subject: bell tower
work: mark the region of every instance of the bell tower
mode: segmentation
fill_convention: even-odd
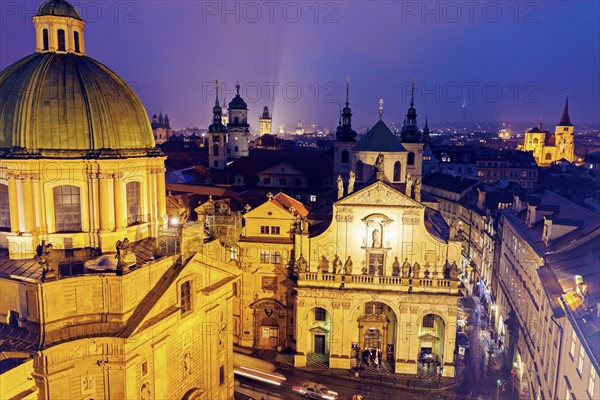
[[[266,134],[271,134],[272,128],[272,118],[269,113],[268,107],[264,105],[264,108],[259,120],[259,136],[262,136]]]
[[[209,167],[215,169],[224,169],[227,163],[227,129],[222,122],[222,109],[219,103],[218,90],[219,90],[218,81],[215,82],[216,88],[216,95],[215,104],[213,108],[213,122],[209,127],[208,137]]]
[[[347,78],[346,87],[346,99],[345,106],[340,114],[340,120],[336,132],[336,140],[334,143],[334,165],[333,176],[332,178],[334,182],[340,174],[346,180],[354,164],[354,157],[352,149],[356,144],[356,139],[357,133],[352,129],[351,122],[352,114],[351,109],[349,106],[349,78]]]
[[[555,130],[556,159],[557,161],[563,158],[571,162],[575,161],[574,146],[574,128],[570,120],[568,105],[568,94],[561,119]]]
[[[42,4],[37,14],[32,18],[35,27],[36,43],[36,53],[44,53],[48,52],[55,53],[86,55],[85,49],[84,32],[85,21],[83,21],[78,11],[70,4],[63,0],[51,0]]]

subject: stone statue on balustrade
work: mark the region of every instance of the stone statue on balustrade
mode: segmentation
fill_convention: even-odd
[[[51,255],[53,245],[49,243],[46,246],[45,240],[42,240],[41,244],[36,247],[36,251],[35,260],[42,268],[41,282],[43,283],[47,280],[53,280],[59,278],[57,270],[53,264],[53,259]]]
[[[323,255],[319,264],[318,268],[320,273],[329,273],[329,262],[325,256]]]
[[[420,276],[420,267],[419,263],[415,263],[413,267],[412,268],[412,277],[415,278],[419,278]]]
[[[298,272],[304,273],[305,272],[310,272],[309,270],[309,266],[306,260],[303,256],[301,253],[297,261],[297,266]]]
[[[131,264],[131,255],[129,255],[130,246],[128,238],[126,238],[122,241],[117,241],[115,246],[116,252],[115,259],[117,260],[117,264],[116,268],[117,275],[123,275],[129,272],[129,267]],[[136,256],[133,254],[132,255],[134,257]]]
[[[405,278],[409,278],[411,277],[410,272],[411,274],[411,268],[410,263],[409,263],[407,258],[406,258],[402,266],[402,277]]]
[[[344,274],[348,275],[352,274],[353,264],[353,263],[350,256],[349,255],[343,267],[344,269]]]
[[[449,269],[449,276],[451,280],[457,280],[459,275],[458,266],[454,260]]]
[[[341,274],[342,272],[342,263],[340,259],[337,254],[336,254],[333,261],[332,262],[333,273],[336,274]]]
[[[393,262],[392,269],[392,276],[399,276],[400,274],[400,266],[399,262],[398,257],[395,257],[394,264]]]

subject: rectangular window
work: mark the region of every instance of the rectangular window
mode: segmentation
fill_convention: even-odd
[[[260,233],[263,234],[269,234],[270,230],[269,226],[261,226],[260,229]]]
[[[267,290],[275,292],[277,289],[277,278],[275,277],[262,277],[262,288],[263,290]]]
[[[75,186],[64,185],[66,186],[59,186],[54,188],[54,203],[56,232],[79,232],[82,230],[81,219],[80,188]]]
[[[575,354],[576,341],[577,337],[575,331],[572,332],[571,344],[569,353],[572,359],[574,358]]]
[[[383,253],[369,253],[368,263],[369,269],[369,274],[374,276],[376,268],[378,271],[378,275],[383,275],[384,255]]]
[[[260,255],[260,262],[263,263],[269,263],[269,251],[261,250]]]
[[[271,226],[271,231],[270,233],[274,235],[279,235],[280,233],[280,227],[278,226]]]
[[[278,251],[274,251],[272,255],[272,263],[275,264],[281,264],[281,253]]]
[[[65,38],[65,32],[63,29],[59,29],[57,32],[58,46],[58,51],[66,51]]]
[[[279,185],[284,186],[286,185],[286,178],[279,178]]]
[[[583,347],[584,346],[580,346],[579,357],[579,359],[577,369],[580,375],[582,374],[583,370],[583,366],[585,355]]]
[[[8,185],[0,184],[0,230],[10,230],[10,215],[9,200]]]
[[[225,381],[225,372],[224,367],[222,364],[219,369],[219,381],[221,386],[224,385]]]
[[[270,178],[266,177],[262,179],[264,180],[263,181],[264,185],[270,185],[271,183],[271,182]]]
[[[144,361],[141,365],[141,372],[142,376],[143,376],[147,375],[148,371],[148,366],[146,361]]]
[[[236,247],[232,247],[230,250],[230,260],[237,260],[238,258],[238,248]]]
[[[315,321],[326,321],[326,310],[323,308],[318,307],[316,308],[315,309]]]
[[[140,205],[141,203],[141,184],[138,182],[128,182],[126,186],[127,212],[128,226],[134,225],[143,222]]]
[[[187,282],[182,283],[180,290],[181,296],[180,305],[181,303],[181,313],[182,315],[187,313],[192,310],[191,309],[191,282],[189,281],[185,281]]]
[[[368,314],[382,314],[383,312],[383,303],[377,302],[367,302],[365,305],[365,313]]]

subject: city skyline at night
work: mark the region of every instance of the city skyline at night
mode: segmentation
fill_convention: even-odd
[[[83,1],[77,4],[86,23],[89,56],[107,63],[128,82],[141,98],[149,114],[169,112],[174,127],[209,126],[215,78],[221,82],[221,91],[229,100],[234,96],[236,83],[240,82],[242,95],[249,104],[251,125],[256,125],[262,106],[268,105],[273,115],[273,127],[293,128],[300,119],[333,129],[343,100],[346,75],[351,77],[351,98],[357,124],[371,126],[376,121],[378,99],[385,99],[385,120],[401,123],[410,98],[411,81],[416,81],[415,103],[419,110],[419,125],[423,126],[425,114],[433,124],[461,120],[461,105],[466,101],[468,121],[536,121],[539,117],[551,124],[556,122],[566,93],[570,95],[574,121],[593,124],[600,121],[596,106],[600,100],[598,71],[600,67],[598,17],[599,5],[593,2],[476,2],[465,4],[454,2],[281,2],[91,2]],[[31,51],[24,43],[33,37],[30,21],[38,2],[3,2],[0,47],[0,68]]]

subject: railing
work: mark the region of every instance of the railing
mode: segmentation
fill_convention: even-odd
[[[454,292],[458,292],[459,280],[427,278],[405,278],[397,276],[354,275],[350,275],[314,272],[302,272],[298,274],[298,286],[320,286],[341,289],[363,289],[367,288],[371,289],[408,291],[412,291]]]

